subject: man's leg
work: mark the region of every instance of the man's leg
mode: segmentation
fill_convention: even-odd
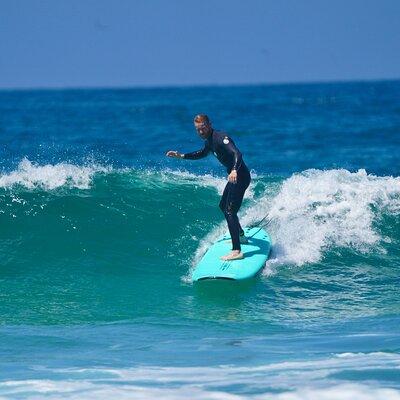
[[[241,227],[238,219],[237,212],[240,206],[244,191],[242,194],[239,185],[228,182],[226,186],[220,203],[220,207],[223,212],[227,222],[232,242],[232,252],[229,254],[221,258],[225,260],[229,260],[240,259],[244,257],[241,251],[240,239]]]
[[[241,250],[239,237],[241,229],[236,212],[234,212],[234,204],[233,200],[235,189],[236,189],[235,184],[228,182],[225,187],[219,206],[225,217],[231,237],[233,246],[233,250]]]
[[[246,169],[238,176],[237,183],[235,184],[228,182],[225,188],[219,205],[226,219],[231,237],[233,247],[231,255],[224,256],[223,259],[230,259],[232,255],[237,255],[239,259],[244,256],[241,252],[240,239],[241,236],[243,243],[246,243],[243,230],[239,222],[237,214],[241,206],[243,200],[244,194],[250,183],[250,174]]]
[[[235,230],[234,232],[238,231],[240,237],[243,237],[245,233],[240,224],[237,214],[241,206],[243,199],[245,191],[249,185],[242,186],[237,184],[233,187],[230,187],[227,191],[226,195],[226,199],[223,203],[223,207],[220,206],[224,214],[229,226],[229,224],[233,224]],[[231,234],[232,239],[233,241],[233,237]]]
[[[241,206],[244,196],[245,192],[249,186],[251,180],[250,173],[246,170],[245,174],[240,174],[238,177],[238,183],[236,199],[236,206],[237,212],[238,212]],[[245,236],[245,234],[241,226],[239,220],[238,222],[241,241],[242,243],[246,243],[248,242]]]
[[[229,205],[228,203],[228,208],[224,213],[228,226],[229,231],[231,236],[232,244],[232,251],[236,250],[241,251],[240,238],[240,230],[241,230],[237,214],[230,209]]]

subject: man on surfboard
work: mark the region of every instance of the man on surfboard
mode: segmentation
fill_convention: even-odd
[[[169,151],[165,154],[170,157],[193,160],[200,159],[207,156],[210,152],[214,154],[221,163],[226,167],[228,175],[228,181],[224,190],[219,206],[224,214],[227,222],[232,241],[232,252],[220,258],[228,261],[240,259],[244,257],[241,251],[241,243],[247,243],[247,239],[240,225],[237,214],[241,206],[244,194],[250,183],[251,177],[248,169],[243,160],[241,152],[237,148],[231,138],[224,133],[213,129],[210,121],[207,115],[203,114],[198,114],[194,120],[194,125],[198,134],[205,142],[204,147],[200,150],[193,152],[184,154],[177,151]]]

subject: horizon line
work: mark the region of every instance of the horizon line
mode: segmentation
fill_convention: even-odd
[[[144,90],[148,89],[152,90],[157,89],[183,89],[196,88],[241,87],[266,86],[286,86],[307,85],[351,83],[393,82],[400,81],[400,77],[395,77],[391,78],[370,78],[348,79],[331,79],[289,81],[261,82],[217,83],[177,84],[152,84],[112,85],[68,86],[34,86],[30,87],[26,86],[17,87],[0,87],[0,92],[13,91],[33,91],[82,90]]]

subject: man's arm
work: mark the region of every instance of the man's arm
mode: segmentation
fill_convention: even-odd
[[[205,145],[203,148],[203,149],[195,151],[190,153],[182,154],[182,158],[186,159],[195,160],[203,158],[207,156],[210,151],[210,150],[206,143]]]
[[[234,143],[229,137],[225,136],[221,145],[222,146],[224,146],[224,150],[228,153],[230,153],[233,157],[233,165],[231,171],[236,170],[237,171],[240,166],[242,162],[242,155],[241,153]]]
[[[206,143],[203,149],[194,152],[183,154],[185,153],[180,153],[177,151],[167,151],[166,156],[174,158],[183,158],[187,159],[194,160],[200,159],[206,157],[210,151],[210,149]]]

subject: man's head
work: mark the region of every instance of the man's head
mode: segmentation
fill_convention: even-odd
[[[197,132],[202,139],[207,139],[212,132],[212,128],[211,123],[207,115],[203,114],[198,114],[194,119],[194,125]]]

